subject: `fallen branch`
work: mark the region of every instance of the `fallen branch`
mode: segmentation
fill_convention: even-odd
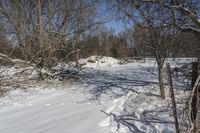
[[[120,128],[120,124],[123,125],[128,128],[131,132],[144,133],[146,133],[136,128],[132,123],[133,122],[127,122],[130,121],[142,121],[140,119],[134,118],[130,117],[132,118],[123,118],[128,116],[130,115],[124,115],[118,116],[112,113],[108,113],[103,110],[100,111],[106,114],[106,115],[113,118],[113,119],[117,124],[117,130],[121,129]]]
[[[18,66],[24,65],[27,66],[28,65],[29,66],[33,65],[29,62],[27,62],[23,60],[19,59],[13,59],[4,54],[0,53],[0,59],[1,59],[10,63],[11,64]]]

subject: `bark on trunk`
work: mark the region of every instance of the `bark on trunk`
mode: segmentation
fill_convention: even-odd
[[[172,103],[173,113],[175,125],[176,133],[179,133],[180,132],[179,129],[178,115],[177,114],[176,104],[173,88],[173,84],[171,75],[171,71],[169,63],[167,65],[168,75],[168,79],[170,87],[169,89],[170,91],[171,101]]]
[[[39,29],[38,27],[39,33],[38,37],[39,41],[39,45],[41,49],[44,49],[43,39],[43,35],[42,30],[43,30],[42,25],[42,17],[41,4],[41,0],[38,0],[38,23]]]
[[[78,48],[76,55],[76,66],[79,70],[79,52],[80,50]]]
[[[164,88],[163,78],[162,67],[158,67],[158,77],[159,83],[160,93],[160,97],[163,99],[165,99],[165,95]]]
[[[191,97],[191,102],[189,103],[191,103],[190,107],[191,105],[190,115],[190,119],[192,123],[192,126],[193,124],[191,131],[189,132],[195,132],[196,128],[196,121],[198,109],[198,95],[199,91],[197,90],[199,89],[198,85],[196,89],[195,87],[195,83],[199,81],[197,81],[198,77],[198,62],[193,62],[192,65],[192,86],[193,90],[195,88]]]

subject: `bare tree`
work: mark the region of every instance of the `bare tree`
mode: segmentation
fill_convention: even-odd
[[[158,6],[160,6],[164,9],[168,10],[169,15],[171,12],[172,16],[170,17],[172,17],[171,21],[175,27],[176,26],[178,30],[184,31],[189,31],[195,33],[198,39],[199,42],[200,38],[200,4],[198,0],[193,0],[187,1],[179,0],[168,1],[158,0],[137,0],[135,1],[131,0],[132,5],[133,4],[136,4],[140,6],[142,4],[154,4]],[[197,54],[196,57],[200,58],[200,54]],[[198,50],[199,52],[197,53],[200,53],[200,49]]]
[[[151,56],[152,54],[156,59],[156,60],[158,67],[158,77],[160,89],[160,95],[163,100],[165,98],[163,80],[163,73],[162,71],[164,63],[170,48],[173,42],[174,25],[171,23],[172,19],[172,14],[169,9],[162,8],[162,6],[150,3],[141,3],[138,1],[133,1],[129,0],[131,1],[126,1],[124,2],[122,1],[118,3],[118,7],[121,11],[125,17],[126,19],[130,20],[136,25],[135,28],[135,34],[134,38],[137,43],[137,45],[141,45],[146,48],[149,52]]]
[[[195,32],[196,32],[200,33],[200,18],[199,14],[200,8],[200,4],[198,0],[183,1],[181,0],[166,1],[160,0],[130,0],[131,4],[135,4],[135,5],[139,6],[143,4],[153,4],[158,5],[165,9],[170,10],[170,12],[173,12],[173,20],[174,24],[180,28],[180,29],[185,30],[192,30]]]
[[[7,31],[7,36],[11,36],[15,37],[16,43],[15,45],[21,50],[21,54],[23,55],[23,59],[28,60],[32,59],[32,57],[40,51],[44,51],[48,53],[46,49],[59,49],[60,47],[64,48],[68,48],[72,46],[73,42],[81,39],[81,34],[87,31],[92,27],[100,23],[95,18],[96,13],[96,8],[97,0],[91,0],[87,1],[79,0],[63,0],[55,1],[47,0],[49,1],[41,0],[36,1],[32,0],[18,0],[16,1],[9,0],[5,1],[0,1],[0,14],[2,18],[0,22],[5,23],[10,26],[5,27]],[[46,55],[42,53],[37,57]]]

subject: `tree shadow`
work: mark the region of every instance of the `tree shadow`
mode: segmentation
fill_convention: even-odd
[[[84,89],[88,89],[91,95],[91,99],[87,99],[90,100],[95,100],[99,101],[102,96],[106,95],[110,97],[117,98],[125,95],[129,92],[131,91],[139,94],[139,92],[136,88],[144,88],[145,90],[145,86],[154,85],[158,85],[156,72],[157,70],[153,67],[139,67],[137,68],[128,69],[126,70],[122,69],[118,71],[111,71],[92,69],[87,69],[79,71],[76,75],[80,76],[85,77],[84,80],[80,81],[84,88]],[[169,105],[167,106],[157,107],[153,109],[149,110],[144,110],[141,114],[140,112],[140,117],[135,117],[137,116],[130,115],[130,113],[124,113],[120,115],[112,114],[107,114],[112,116],[119,127],[122,125],[126,127],[132,132],[141,133],[145,133],[146,127],[150,127],[153,131],[154,132],[156,132],[157,128],[156,129],[155,124],[174,125],[173,121],[166,120],[161,114],[163,113],[166,114],[171,114],[172,109]],[[159,97],[159,95],[149,92],[144,94],[147,96],[152,97]],[[138,125],[134,122],[138,122],[140,123],[144,126],[142,127],[138,127]],[[167,84],[166,80],[165,82],[165,86]]]
[[[158,84],[157,80],[155,75],[151,75],[151,74],[147,72],[142,70],[138,70],[133,68],[132,70],[123,71],[114,73],[103,70],[92,70],[92,72],[90,71],[84,71],[84,74],[87,75],[87,79],[82,81],[83,85],[84,83],[84,88],[88,88],[92,95],[93,100],[98,100],[102,95],[103,94],[108,94],[112,97],[120,97],[125,95],[129,92],[132,91],[138,93],[136,89],[136,88],[140,88],[145,86]]]
[[[158,132],[158,127],[156,127],[157,124],[162,125],[164,126],[169,125],[170,127],[174,125],[174,122],[170,120],[166,120],[166,118],[163,118],[161,114],[165,113],[169,114],[172,110],[170,106],[168,105],[169,106],[158,107],[154,109],[150,110],[145,110],[141,113],[139,119],[137,116],[133,115],[123,115],[125,114],[118,115],[111,113],[106,115],[109,115],[113,117],[113,120],[117,123],[117,127],[119,130],[121,125],[122,127],[122,125],[128,128],[130,132],[137,133],[146,133],[148,127],[149,128],[153,131],[151,132]],[[173,132],[173,130],[169,131],[166,126],[161,132],[164,133],[169,133]],[[139,123],[141,124],[138,124]]]
[[[104,70],[97,70],[93,69],[93,70],[84,71],[84,73],[88,78],[82,82],[84,86],[84,88],[88,88],[92,96],[91,100],[98,100],[105,94],[115,98],[120,97],[125,95],[129,92],[131,91],[139,94],[140,93],[137,89],[137,88],[141,88],[145,89],[149,88],[144,86],[154,85],[158,85],[157,78],[156,69],[153,67],[138,67],[140,68],[136,68],[125,70],[116,71],[112,72]],[[126,127],[132,132],[141,133],[145,133],[147,129],[145,128],[151,128],[152,132],[157,132],[159,128],[155,126],[158,125],[169,125],[169,127],[173,127],[174,123],[172,119],[166,119],[166,117],[169,118],[169,114],[173,113],[172,112],[172,109],[170,105],[163,105],[162,107],[156,106],[156,108],[152,109],[144,110],[141,114],[140,112],[140,117],[133,116],[130,112],[128,113],[123,113],[119,115],[118,115],[111,113],[107,115],[111,115],[118,126],[118,128],[122,125]],[[158,96],[160,95],[149,92],[144,94],[147,96],[152,97],[160,97]],[[162,131],[164,133],[172,133],[174,129],[163,128]],[[142,127],[137,127],[139,126],[135,123],[137,122],[141,123]],[[174,85],[174,87],[178,88],[183,86],[179,85]],[[167,80],[165,80],[163,84],[167,85]],[[163,117],[162,113],[163,114],[168,115],[168,116]],[[165,72],[165,77],[167,77],[166,73]]]
[[[112,97],[120,97],[125,95],[129,92],[132,91],[138,93],[136,88],[139,88],[150,85],[156,85],[158,84],[157,75],[157,70],[155,67],[143,66],[138,66],[135,68],[129,68],[126,70],[122,69],[118,71],[112,72],[114,71],[110,71],[95,69],[85,69],[81,70],[73,69],[69,69],[60,71],[57,75],[58,75],[63,78],[68,77],[75,79],[74,81],[80,81],[80,82],[84,87],[84,88],[89,90],[92,95],[91,99],[96,100],[97,100],[104,94],[109,94],[111,98]],[[174,83],[174,87],[179,88],[185,88],[182,85]],[[167,85],[167,76],[165,72],[164,76],[165,80],[164,81],[164,85]],[[113,69],[117,69],[115,68],[113,67]]]

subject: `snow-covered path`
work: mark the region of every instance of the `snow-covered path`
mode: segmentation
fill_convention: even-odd
[[[91,96],[80,90],[76,90],[79,88],[71,88],[68,90],[61,90],[54,92],[46,94],[42,94],[35,96],[31,98],[24,99],[14,102],[9,101],[10,105],[5,104],[0,106],[0,133],[99,133],[103,132],[98,125],[99,125],[100,121],[105,117],[101,110],[105,108],[106,104],[107,106],[111,100],[104,99],[100,105],[98,102],[92,101],[88,98]]]
[[[54,92],[48,94],[44,94],[38,95],[31,99],[22,99],[10,105],[4,106],[2,104],[0,111],[0,133],[100,133],[101,131],[98,125],[101,120],[105,117],[101,112],[101,109],[104,109],[104,106],[100,105],[98,102],[90,101],[87,97],[89,98],[89,95],[82,91],[77,91],[77,87],[69,90],[62,90]],[[109,101],[103,101],[105,106],[109,105]]]
[[[124,95],[129,91],[133,89],[135,86],[139,87],[144,86],[148,84],[155,83],[155,76],[148,72],[143,70],[138,70],[138,65],[135,69],[133,65],[123,65],[125,66],[102,68],[101,70],[97,69],[92,70],[88,70],[87,73],[91,73],[92,77],[85,81],[79,86],[70,87],[65,89],[61,89],[63,86],[59,89],[52,92],[39,94],[28,96],[19,96],[16,100],[9,97],[3,98],[0,99],[0,133],[104,133],[103,129],[99,127],[99,123],[106,117],[101,111],[102,109],[105,110],[113,104],[114,100]]]

